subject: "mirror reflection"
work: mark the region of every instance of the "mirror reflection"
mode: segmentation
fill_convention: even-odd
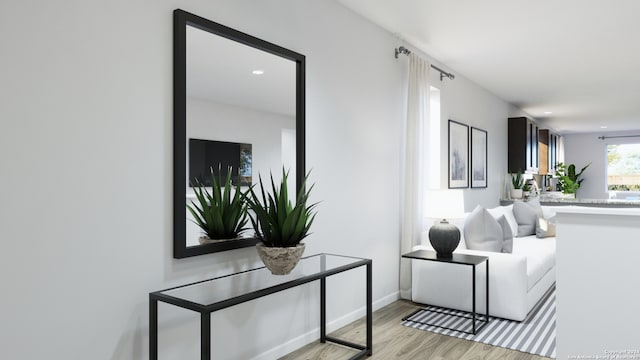
[[[191,212],[185,206],[196,198],[193,187],[199,182],[210,189],[211,180],[210,168],[223,169],[220,175],[225,179],[227,166],[233,167],[232,182],[240,185],[243,192],[259,181],[258,174],[267,180],[271,172],[279,183],[283,167],[289,171],[289,188],[299,190],[304,173],[304,56],[300,54],[178,9],[174,13],[174,258],[180,258],[250,246],[256,243],[252,229],[245,230],[240,239],[201,244],[202,229],[194,223]]]
[[[295,143],[296,121],[295,113],[296,63],[292,61],[187,25],[186,119],[186,199],[189,203],[195,197],[191,186],[195,184],[193,176],[205,169],[204,178],[210,178],[209,167],[226,169],[229,165],[234,167],[234,174],[242,164],[241,177],[254,183],[258,181],[258,173],[265,177],[272,171],[275,179],[279,180],[282,165],[295,175]],[[187,247],[200,245],[201,230],[193,221],[192,215],[187,213],[186,243]],[[253,230],[243,232],[243,237],[253,237]],[[236,162],[229,158],[228,153],[235,154]],[[240,161],[247,158],[247,153],[251,154],[251,161]],[[245,181],[241,181],[241,185],[250,185]]]

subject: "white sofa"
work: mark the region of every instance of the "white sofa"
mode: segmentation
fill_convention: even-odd
[[[464,219],[453,221],[460,229],[462,237],[456,253],[489,256],[489,311],[491,316],[521,321],[525,319],[528,313],[554,283],[556,270],[555,257],[556,237],[538,238],[534,235],[513,238],[513,253],[503,253],[471,250],[466,248],[463,229]],[[462,310],[471,311],[472,295],[471,270],[469,266],[412,259],[412,298],[414,302]],[[482,314],[485,310],[485,267],[483,263],[476,268],[476,310]],[[496,218],[503,214],[512,225],[516,222],[512,212],[513,205],[487,209]],[[555,208],[542,206],[544,217],[549,218],[555,214]],[[414,250],[432,250],[427,238],[424,245],[415,246]]]

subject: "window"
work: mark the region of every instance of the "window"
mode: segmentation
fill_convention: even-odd
[[[640,143],[632,143],[630,144],[611,144],[607,145],[607,161],[608,165],[607,178],[607,190],[611,191],[632,192],[640,192]]]

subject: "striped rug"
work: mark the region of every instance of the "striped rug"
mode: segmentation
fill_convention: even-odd
[[[490,323],[477,334],[473,335],[458,331],[443,329],[438,327],[420,324],[415,321],[426,322],[471,332],[471,320],[449,316],[445,314],[428,312],[429,309],[443,310],[442,308],[428,306],[407,319],[402,324],[406,326],[492,345],[551,358],[555,358],[556,354],[555,332],[556,328],[556,293],[554,284],[528,315],[526,319],[520,322],[492,317]],[[467,313],[447,309],[445,312],[462,315]]]

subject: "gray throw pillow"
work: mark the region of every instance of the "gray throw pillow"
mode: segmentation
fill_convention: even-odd
[[[466,217],[463,230],[466,245],[468,249],[486,251],[501,252],[503,245],[503,232],[502,228],[489,212],[481,206],[478,206]]]
[[[501,215],[497,220],[498,224],[501,226],[502,230],[503,237],[502,250],[503,253],[513,253],[513,233],[510,226],[508,221],[505,215]]]
[[[524,202],[524,203],[530,206],[538,213],[542,216],[543,211],[540,203],[538,198],[534,198]]]
[[[556,231],[555,216],[546,219],[542,217],[539,217],[536,223],[536,238],[556,237]]]
[[[538,201],[537,200],[528,202],[524,202],[516,200],[513,204],[513,213],[518,225],[517,237],[532,235],[536,235],[536,224],[539,217],[542,217],[542,210]]]

